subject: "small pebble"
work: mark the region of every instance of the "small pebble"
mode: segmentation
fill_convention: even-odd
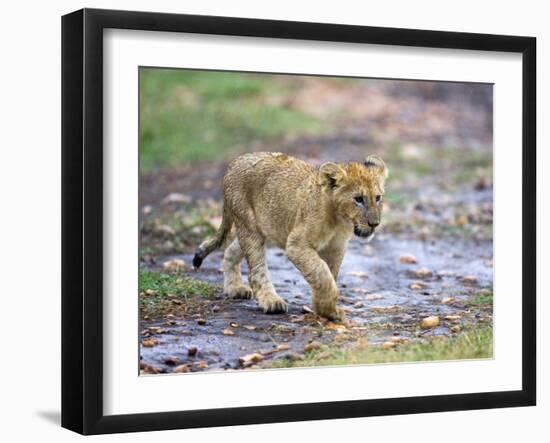
[[[462,282],[466,284],[475,284],[478,282],[478,278],[474,275],[467,275],[462,278]]]
[[[432,277],[433,274],[432,271],[427,268],[417,268],[419,269],[408,271],[410,272],[408,273],[417,278],[421,278],[422,279]]]
[[[405,264],[417,264],[418,262],[417,258],[414,256],[410,254],[404,254],[399,257],[399,259],[400,263]]]
[[[439,325],[440,323],[439,317],[435,316],[430,316],[421,320],[420,325],[421,329],[428,329],[433,328]]]
[[[170,366],[175,366],[179,364],[180,363],[180,359],[176,356],[169,356],[165,358],[164,363]]]

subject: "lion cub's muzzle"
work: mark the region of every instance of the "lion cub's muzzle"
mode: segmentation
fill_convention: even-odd
[[[374,235],[375,231],[375,227],[370,226],[368,227],[364,227],[356,225],[354,225],[354,234],[359,237],[364,238],[368,238],[370,241]]]

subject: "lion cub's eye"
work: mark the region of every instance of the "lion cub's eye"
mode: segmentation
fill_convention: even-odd
[[[362,196],[358,196],[354,197],[355,202],[360,203],[358,204],[363,204],[364,200]]]
[[[379,203],[382,201],[382,197],[381,195],[377,195],[376,198],[376,202]]]

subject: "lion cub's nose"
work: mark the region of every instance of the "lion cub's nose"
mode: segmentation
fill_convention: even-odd
[[[374,228],[376,228],[379,224],[379,222],[373,222],[375,223],[368,222],[369,227]]]

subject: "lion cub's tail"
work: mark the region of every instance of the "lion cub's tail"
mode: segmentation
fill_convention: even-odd
[[[202,242],[196,251],[193,260],[193,265],[195,268],[199,268],[204,260],[210,253],[219,248],[224,244],[231,231],[233,223],[229,213],[224,206],[222,221],[220,226],[215,236]]]

